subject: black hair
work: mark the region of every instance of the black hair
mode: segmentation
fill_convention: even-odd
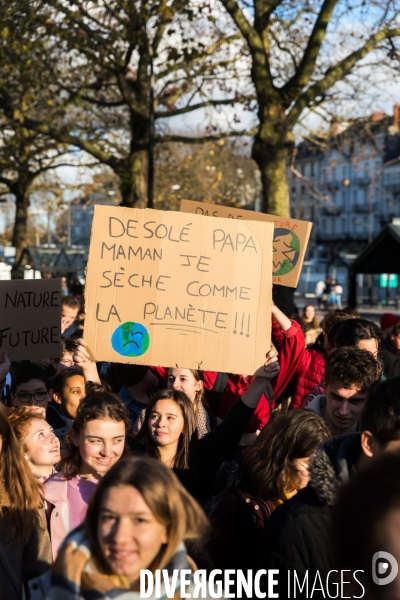
[[[346,346],[352,346],[357,347],[360,341],[371,339],[376,339],[378,350],[380,346],[380,334],[378,326],[374,323],[366,319],[356,318],[350,318],[338,323],[333,334],[333,344],[334,348],[340,348]]]
[[[391,441],[400,439],[400,377],[381,382],[372,388],[368,397],[365,410],[361,418],[361,431],[370,431],[381,447],[383,447]]]
[[[50,380],[48,375],[46,371],[34,363],[27,362],[29,363],[22,363],[14,370],[12,378],[11,387],[11,392],[15,393],[20,384],[26,383],[32,380],[38,380],[44,383],[48,391],[50,388]]]
[[[53,383],[53,392],[58,394],[61,398],[62,394],[62,391],[68,379],[76,375],[83,376],[83,372],[81,368],[75,368],[67,368],[62,370],[56,377]]]
[[[396,336],[398,336],[400,333],[400,323],[399,323],[395,325],[394,326],[391,331],[391,335]]]

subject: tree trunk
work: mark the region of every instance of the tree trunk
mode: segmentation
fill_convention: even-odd
[[[290,216],[290,209],[289,194],[287,178],[287,148],[285,145],[274,147],[270,144],[263,141],[260,136],[257,136],[253,144],[252,155],[260,170],[262,186],[262,212],[282,216]]]
[[[122,206],[134,208],[147,208],[147,181],[146,176],[147,154],[146,150],[137,150],[120,166],[118,166],[115,170],[120,179],[120,186],[122,198]]]
[[[14,185],[10,188],[15,197],[16,207],[12,244],[16,249],[15,263],[12,269],[12,279],[23,277],[17,270],[16,266],[21,256],[23,251],[27,246],[28,209],[30,204],[29,191],[30,181],[24,181]]]

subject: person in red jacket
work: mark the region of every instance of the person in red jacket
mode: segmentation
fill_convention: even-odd
[[[322,380],[324,373],[324,358],[315,350],[306,350],[305,337],[300,325],[296,322],[291,320],[280,311],[277,306],[272,305],[272,341],[276,348],[281,369],[277,377],[272,381],[273,393],[273,398],[267,398],[263,395],[254,413],[247,431],[249,433],[255,433],[263,429],[270,417],[270,404],[273,409],[277,400],[291,385],[292,397],[290,408],[300,408],[303,398]],[[223,419],[229,409],[237,399],[238,395],[242,395],[253,378],[242,375],[236,375],[230,374],[218,406],[214,408],[218,417]],[[204,371],[204,388],[212,392],[217,379],[218,372]],[[152,367],[161,379],[167,381],[168,369]],[[271,350],[266,357],[270,358],[276,354],[276,350]],[[248,441],[252,441],[250,436]]]
[[[303,399],[321,380],[324,374],[324,358],[315,350],[306,350],[305,337],[298,323],[289,319],[276,306],[272,305],[272,341],[276,348],[271,350],[267,355],[267,360],[275,356],[277,349],[280,368],[278,376],[272,381],[273,394],[269,391],[268,398],[264,394],[260,400],[246,431],[249,435],[242,439],[242,445],[252,442],[270,419],[270,407],[274,408],[278,399],[290,387],[292,398],[290,408],[299,408]],[[213,392],[218,376],[218,372],[204,371],[204,388],[210,392],[210,404],[217,416],[223,419],[230,408],[245,391],[254,378],[239,374],[228,374],[218,399],[217,403],[213,402]],[[83,366],[82,360],[88,363],[89,357],[85,349],[85,342],[79,340],[79,350],[73,355],[77,357],[79,366]],[[151,367],[167,388],[168,368],[160,367]]]
[[[302,405],[302,401],[313,388],[320,383],[324,376],[325,360],[317,350],[306,349],[306,341],[300,325],[295,321],[288,318],[274,305],[272,309],[272,340],[278,352],[281,370],[274,383],[274,406],[280,396],[289,390],[292,398],[289,408],[293,409],[298,408]]]

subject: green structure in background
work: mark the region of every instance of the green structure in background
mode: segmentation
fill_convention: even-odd
[[[381,288],[397,288],[398,286],[398,275],[396,274],[391,274],[383,273],[385,274],[380,274],[379,279],[379,284]]]

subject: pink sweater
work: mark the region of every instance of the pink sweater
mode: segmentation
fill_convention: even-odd
[[[48,525],[51,541],[53,558],[54,562],[61,544],[68,533],[83,522],[86,514],[88,503],[96,487],[97,482],[87,480],[77,476],[70,480],[66,480],[62,473],[56,473],[48,478],[44,484],[45,488],[45,497],[47,505],[47,511]]]

